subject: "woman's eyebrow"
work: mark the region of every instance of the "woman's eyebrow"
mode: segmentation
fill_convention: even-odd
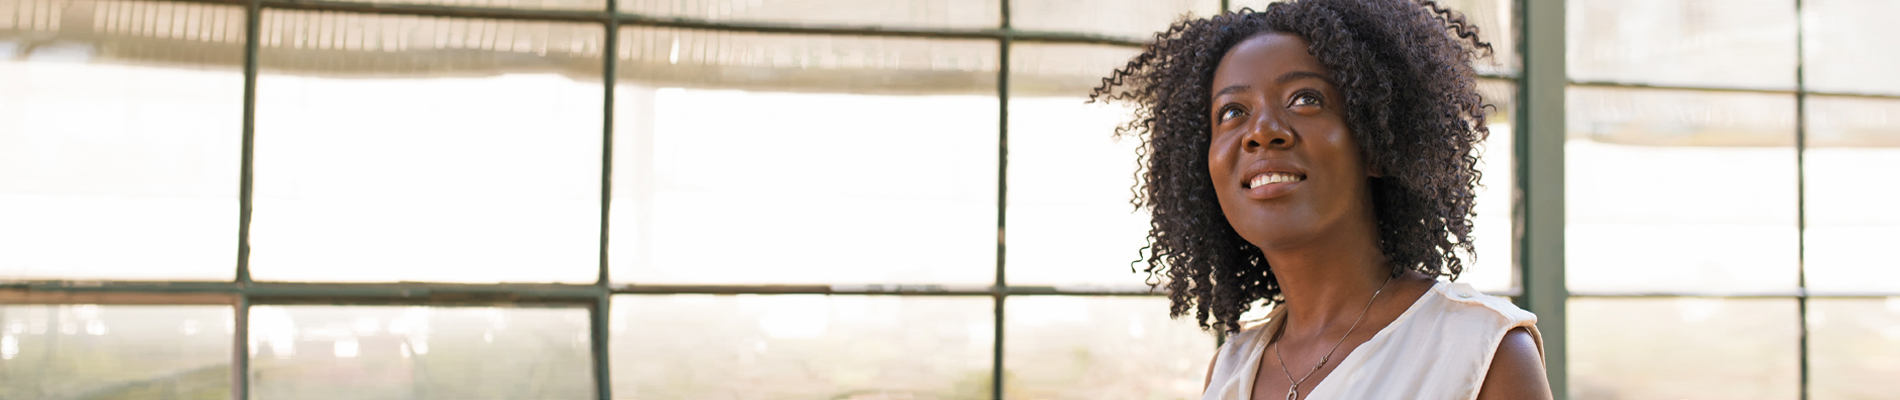
[[[1282,75],[1275,80],[1275,84],[1279,85],[1283,85],[1296,80],[1310,78],[1322,80],[1329,84],[1333,83],[1326,75],[1315,72],[1307,71],[1292,71]],[[1218,97],[1232,93],[1244,91],[1251,89],[1251,86],[1243,84],[1237,84],[1225,87],[1214,93],[1213,97]]]
[[[1251,89],[1250,85],[1236,84],[1221,89],[1215,93],[1213,97],[1218,97],[1232,93],[1244,91]]]
[[[1282,75],[1276,79],[1276,84],[1283,85],[1292,81],[1301,79],[1310,78],[1318,79],[1326,82],[1331,85],[1332,82],[1326,75],[1314,72],[1306,71],[1293,71]]]

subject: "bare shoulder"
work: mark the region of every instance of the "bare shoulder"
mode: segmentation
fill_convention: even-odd
[[[1501,341],[1483,381],[1478,397],[1479,400],[1502,399],[1552,399],[1553,395],[1549,386],[1541,353],[1535,340],[1527,329],[1522,327],[1509,330]]]

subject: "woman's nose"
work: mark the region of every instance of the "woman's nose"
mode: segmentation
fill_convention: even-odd
[[[1287,124],[1275,113],[1261,113],[1256,119],[1246,134],[1244,148],[1249,151],[1256,151],[1266,149],[1284,149],[1293,145],[1297,136]]]

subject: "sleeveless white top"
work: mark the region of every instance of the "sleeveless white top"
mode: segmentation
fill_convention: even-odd
[[[1340,360],[1338,366],[1308,391],[1307,400],[1364,399],[1475,399],[1495,353],[1506,333],[1521,326],[1528,329],[1542,357],[1542,339],[1535,326],[1536,316],[1503,299],[1482,294],[1466,284],[1439,282],[1392,322]],[[1258,366],[1273,335],[1283,321],[1286,309],[1277,307],[1264,320],[1233,335],[1219,350],[1202,400],[1251,400]],[[1266,398],[1279,399],[1284,395],[1276,393]]]

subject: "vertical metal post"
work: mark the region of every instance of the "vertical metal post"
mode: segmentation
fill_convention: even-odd
[[[1545,362],[1549,380],[1555,399],[1567,398],[1566,316],[1565,249],[1565,87],[1567,82],[1565,51],[1565,0],[1520,0],[1518,10],[1522,40],[1519,45],[1523,60],[1523,70],[1519,80],[1519,104],[1516,122],[1516,183],[1518,199],[1514,216],[1521,227],[1516,250],[1524,281],[1520,304],[1539,317],[1538,325],[1545,347]]]
[[[248,238],[252,214],[255,111],[260,30],[261,4],[255,0],[248,2],[246,21],[246,39],[244,47],[243,86],[243,99],[241,121],[240,171],[238,201],[239,205],[238,250],[235,281],[241,286],[247,285],[251,280],[248,262],[250,250]]]
[[[1806,288],[1805,275],[1806,210],[1805,205],[1805,155],[1807,140],[1807,93],[1805,85],[1805,42],[1802,0],[1794,0],[1796,32],[1795,42],[1796,56],[1796,112],[1795,137],[1797,202],[1796,206],[1797,226],[1797,308],[1798,328],[1799,382],[1800,400],[1810,399],[1809,328],[1807,320],[1809,299]]]
[[[614,117],[617,69],[618,45],[618,18],[610,18],[605,25],[602,67],[603,89],[601,167],[600,174],[599,235],[597,283],[604,289],[610,284],[609,252],[610,228],[610,216],[613,192],[615,122]],[[611,16],[617,15],[617,0],[606,0],[607,13]]]
[[[611,305],[611,293],[602,291],[591,309],[591,348],[597,399],[602,400],[612,400],[612,384],[609,366],[609,329]]]
[[[261,31],[261,4],[255,0],[247,3],[243,75],[244,82],[241,127],[240,175],[238,199],[239,205],[238,250],[235,281],[240,290],[233,305],[234,319],[231,371],[231,400],[247,400],[249,393],[249,364],[248,315],[250,303],[247,295],[242,292],[252,281],[248,263],[250,251],[249,240],[253,199],[253,179],[256,95]]]
[[[614,134],[615,130],[614,117],[619,33],[618,0],[606,0],[606,11],[610,17],[605,24],[605,35],[602,53],[603,101],[601,171],[599,227],[598,274],[597,285],[600,289],[596,303],[592,308],[591,319],[591,341],[597,399],[610,400],[612,386],[610,370],[609,326],[612,295],[609,262],[610,218],[613,189]]]
[[[1004,399],[1005,373],[1004,353],[1005,337],[1005,303],[1008,293],[1006,279],[1006,225],[1008,169],[1009,85],[1010,60],[1013,31],[1011,17],[1011,5],[1009,0],[1001,0],[1000,28],[1006,33],[999,41],[999,52],[997,78],[997,95],[999,100],[997,200],[995,280],[992,292],[993,301],[994,335],[992,361],[993,366],[991,385],[993,400]]]
[[[230,398],[234,400],[241,400],[248,399],[249,389],[249,363],[248,314],[250,302],[247,296],[240,293],[236,298],[234,305],[234,322],[231,373],[232,384]]]

